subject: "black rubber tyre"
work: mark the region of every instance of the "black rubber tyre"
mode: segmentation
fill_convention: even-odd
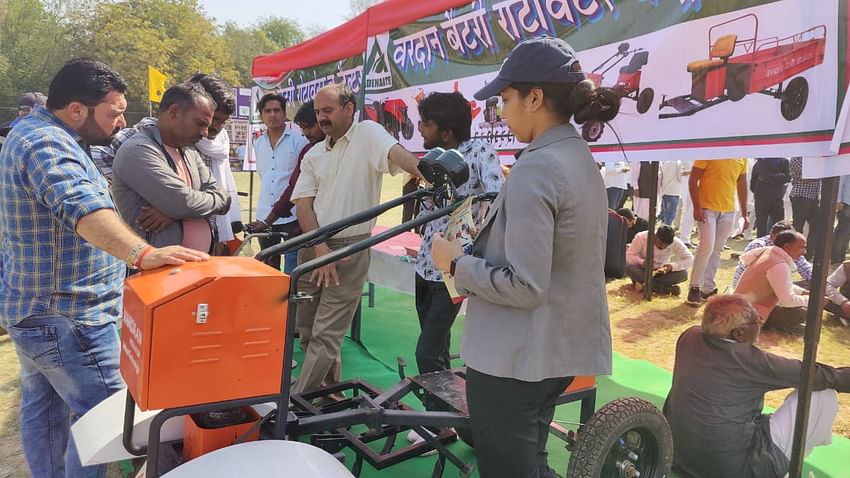
[[[807,103],[809,91],[808,81],[802,77],[796,77],[791,80],[784,91],[781,98],[780,109],[782,115],[787,121],[792,121],[798,118],[802,113]]]
[[[584,139],[588,142],[594,142],[598,140],[602,135],[604,131],[604,124],[600,121],[588,121],[582,125],[582,135]]]
[[[457,433],[458,438],[470,447],[474,449],[474,439],[473,439],[471,427],[465,428],[455,428],[455,432]]]
[[[626,397],[608,403],[601,408],[579,429],[576,442],[573,448],[568,466],[567,477],[572,478],[662,478],[669,476],[673,458],[673,444],[671,430],[665,418],[657,408],[647,401],[634,397]]]
[[[647,112],[651,106],[654,99],[654,90],[651,88],[645,88],[639,93],[637,100],[637,106],[636,106],[638,113],[643,114]]]

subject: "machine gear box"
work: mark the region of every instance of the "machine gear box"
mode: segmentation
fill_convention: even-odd
[[[287,313],[288,276],[250,257],[213,257],[209,261],[190,263],[143,272],[129,277],[125,282],[121,342],[120,371],[135,401],[142,410],[170,408],[280,393]]]

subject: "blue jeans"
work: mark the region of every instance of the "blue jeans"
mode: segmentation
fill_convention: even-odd
[[[662,221],[665,225],[672,226],[677,214],[679,201],[679,196],[671,195],[663,195],[662,200],[660,216]]]
[[[289,274],[298,264],[298,250],[293,250],[284,254],[284,267],[283,272]]]
[[[614,187],[610,187],[606,189],[608,204],[608,208],[611,209],[616,210],[620,208],[620,204],[622,201],[626,193],[625,189]]]
[[[112,323],[95,326],[82,325],[64,316],[45,314],[28,318],[14,325],[5,325],[15,345],[20,364],[22,394],[20,419],[23,450],[33,477],[106,477],[106,465],[81,467],[73,439],[69,439],[70,425],[98,403],[124,387],[119,371],[120,344],[116,325]]]

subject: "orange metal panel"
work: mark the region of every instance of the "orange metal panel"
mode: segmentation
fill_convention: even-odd
[[[595,376],[576,376],[569,386],[566,388],[565,393],[570,393],[586,389],[595,388]]]

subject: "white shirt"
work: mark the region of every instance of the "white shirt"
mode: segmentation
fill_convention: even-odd
[[[629,172],[627,163],[623,162],[613,162],[611,163],[606,163],[604,167],[604,181],[606,189],[614,187],[626,190],[629,177]]]
[[[839,306],[841,306],[850,299],[841,294],[840,289],[845,283],[847,279],[843,265],[841,265],[827,278],[826,294],[830,301]]]
[[[294,134],[290,125],[286,125],[283,134],[272,148],[267,131],[255,141],[254,146],[257,172],[260,178],[260,191],[256,214],[257,219],[265,219],[271,211],[273,206],[285,190],[296,165],[298,156],[307,143],[307,139],[299,134]],[[296,220],[295,209],[293,209],[291,215],[285,218],[280,218],[273,224],[287,224]]]
[[[667,195],[672,196],[680,196],[682,188],[682,179],[683,167],[679,161],[661,161],[659,171],[659,187],[658,194],[661,196]]]
[[[653,269],[657,268],[669,263],[673,265],[673,271],[679,271],[689,269],[693,263],[694,257],[684,244],[678,237],[674,237],[673,243],[664,249],[659,249],[656,245],[654,248],[653,258],[654,262]],[[632,264],[644,264],[646,259],[646,250],[648,231],[643,231],[636,234],[631,243],[627,251],[627,263]]]
[[[313,207],[319,226],[324,226],[379,205],[383,175],[387,173],[394,175],[402,171],[400,167],[389,162],[388,153],[397,141],[376,122],[366,120],[352,125],[348,132],[331,147],[331,137],[309,149],[302,160],[301,172],[292,195],[292,199],[315,197]],[[373,220],[349,227],[334,237],[343,238],[370,233],[377,220]]]

